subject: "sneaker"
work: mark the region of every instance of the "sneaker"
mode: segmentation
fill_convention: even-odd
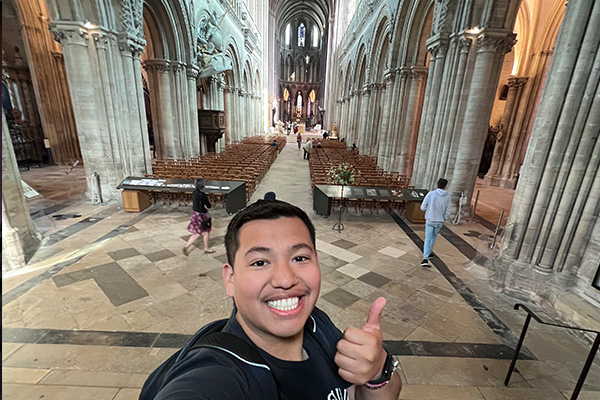
[[[184,246],[182,249],[183,254],[187,257],[189,255],[187,247]]]
[[[435,254],[433,252],[429,255],[428,260],[434,259],[432,258],[436,258]]]
[[[430,268],[430,266],[427,259],[423,259],[420,265],[423,267]]]
[[[211,249],[207,249],[209,250],[204,250],[205,255],[206,254],[210,254],[215,253],[215,250]]]

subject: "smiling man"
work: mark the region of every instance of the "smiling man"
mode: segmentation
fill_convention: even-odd
[[[167,377],[155,399],[283,399],[294,400],[316,399],[331,400],[364,399],[397,399],[401,388],[401,378],[394,372],[397,365],[383,347],[380,318],[386,299],[380,298],[374,302],[362,328],[349,328],[343,333],[336,328],[327,315],[315,307],[320,291],[321,277],[315,242],[315,230],[306,213],[293,205],[277,200],[255,202],[236,215],[229,224],[225,239],[228,262],[223,267],[223,278],[227,294],[233,298],[236,306],[222,331],[236,336],[260,356],[253,361],[218,346],[199,349],[180,360]]]

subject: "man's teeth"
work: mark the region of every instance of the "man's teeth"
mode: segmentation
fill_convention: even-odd
[[[272,301],[268,301],[267,303],[269,307],[282,311],[289,311],[294,309],[298,307],[299,301],[299,297],[293,297],[295,298],[290,298]]]

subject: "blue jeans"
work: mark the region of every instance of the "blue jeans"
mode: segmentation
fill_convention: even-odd
[[[423,256],[424,259],[427,259],[430,255],[433,249],[434,243],[435,245],[436,238],[444,223],[438,222],[426,222],[425,239],[424,243]]]

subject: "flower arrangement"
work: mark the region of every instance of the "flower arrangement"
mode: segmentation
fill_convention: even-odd
[[[347,162],[338,163],[334,166],[330,168],[329,174],[330,182],[336,185],[342,185],[346,186],[355,184],[357,180],[357,174],[355,168]]]

